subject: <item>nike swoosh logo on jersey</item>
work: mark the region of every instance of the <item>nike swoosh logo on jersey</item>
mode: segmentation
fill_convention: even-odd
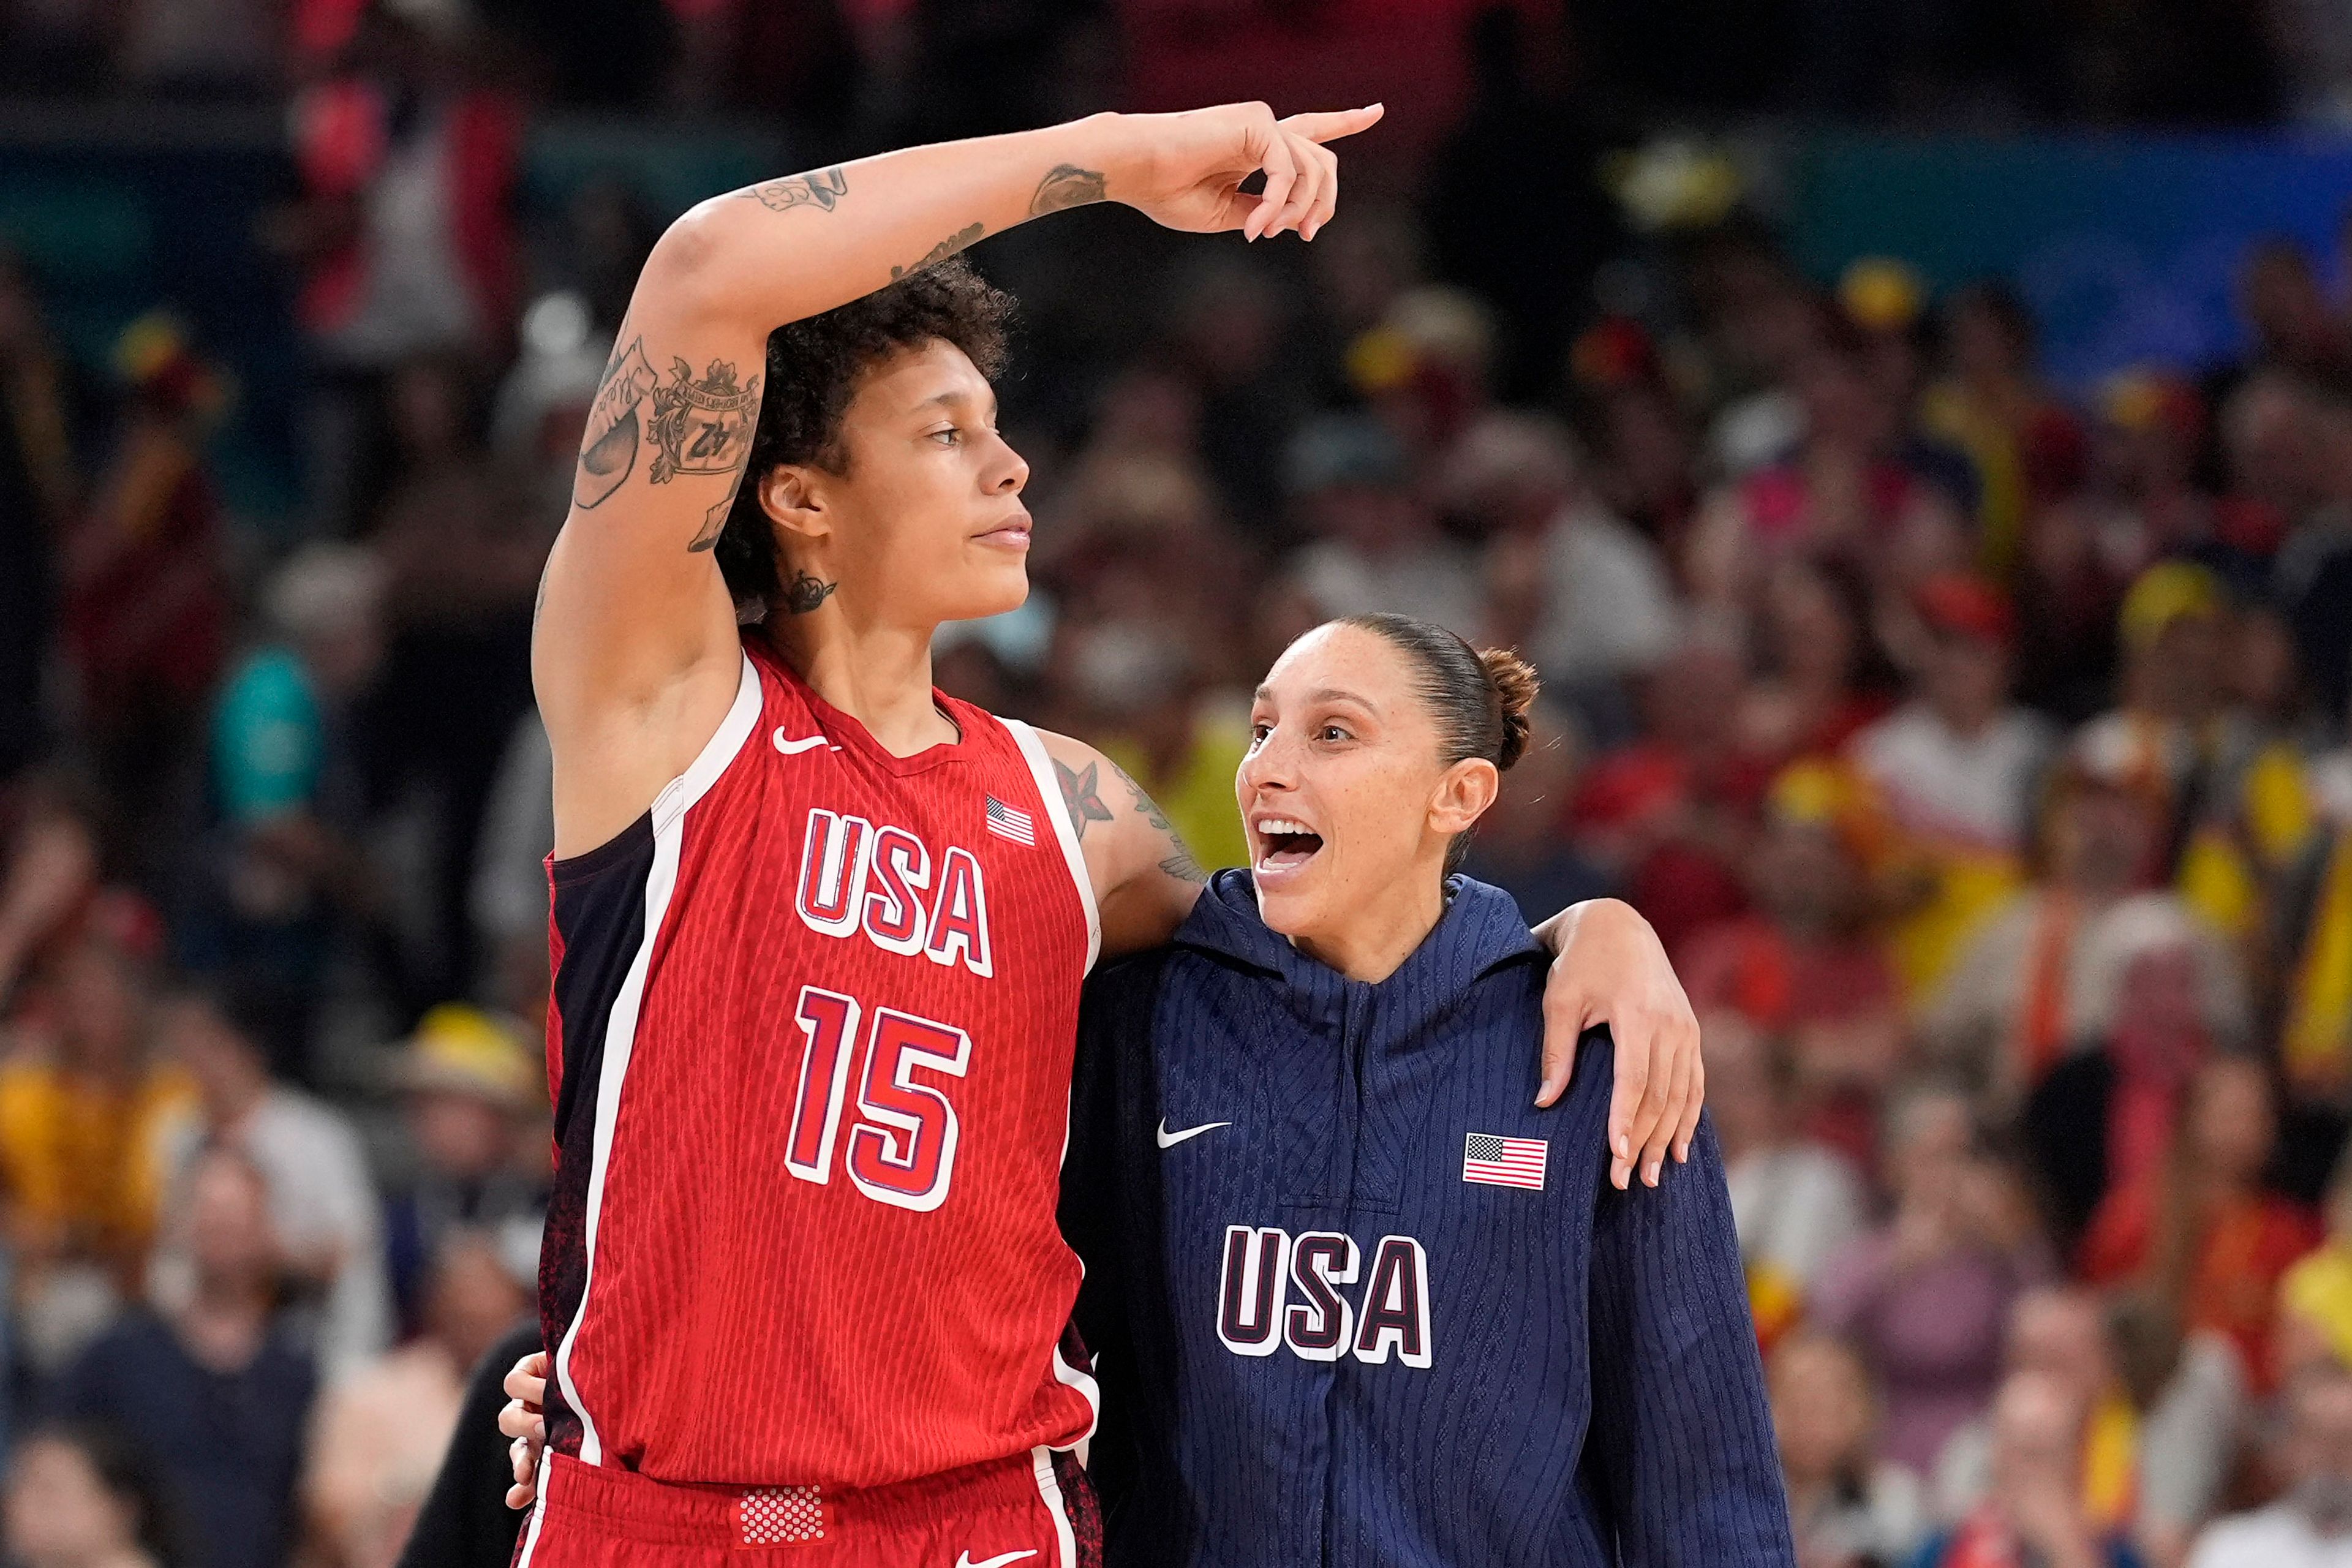
[[[1220,1121],[1203,1124],[1173,1132],[1169,1131],[1163,1117],[1155,1131],[1155,1140],[1159,1148],[1165,1150],[1213,1130],[1231,1126],[1231,1121]]]
[[[778,726],[772,734],[772,743],[779,752],[791,755],[807,752],[827,743],[824,736],[821,733],[799,739],[787,739],[783,727]]]
[[[1037,1548],[1004,1553],[975,1563],[970,1558],[968,1550],[960,1555],[956,1568],[999,1568],[1020,1560],[1039,1555]]]

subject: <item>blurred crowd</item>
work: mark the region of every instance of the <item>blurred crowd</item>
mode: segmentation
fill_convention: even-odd
[[[1467,55],[1483,90],[1420,178],[1372,179],[1312,247],[1181,240],[1111,211],[1053,219],[977,253],[1024,301],[1024,363],[1003,386],[1007,434],[1034,464],[1034,594],[1019,613],[942,632],[938,679],[960,696],[1096,741],[1146,785],[1209,866],[1244,858],[1232,791],[1252,684],[1287,639],[1327,616],[1398,609],[1525,652],[1546,681],[1536,738],[1468,862],[1539,916],[1584,897],[1625,897],[1655,924],[1696,1004],[1805,1568],[2269,1568],[2352,1555],[2352,258],[2267,243],[2241,262],[2242,361],[2134,367],[2087,387],[2042,378],[2032,316],[1999,279],[1937,296],[1897,257],[1809,279],[1736,201],[1677,227],[1627,223],[1587,158],[1580,109],[1519,78],[1509,25],[1487,18]],[[542,1081],[550,770],[526,667],[533,582],[562,514],[584,411],[656,220],[617,175],[531,224],[518,216],[516,145],[531,92],[481,68],[445,6],[291,6],[351,25],[290,100],[288,202],[266,231],[307,342],[304,515],[267,530],[225,505],[206,444],[235,387],[168,311],[133,321],[103,365],[58,353],[34,279],[0,267],[0,1253],[8,1554],[29,1568],[391,1563],[456,1421],[467,1369],[530,1310],[548,1155]],[[11,16],[148,17],[179,8],[53,5]]]
[[[896,142],[1032,124],[1121,73],[1149,89],[1174,88],[1192,68],[1174,58],[1223,54],[1229,73],[1235,50],[1308,51],[1340,38],[1349,51],[1384,61],[1390,75],[1448,68],[1407,45],[1484,8],[1492,0],[994,0],[983,6],[966,0],[391,0],[391,8],[421,26],[467,32],[469,51],[552,104],[677,113],[774,117],[815,133],[856,123]],[[2340,124],[2352,117],[2352,37],[2341,0],[1506,0],[1529,18],[1569,17],[1588,89],[1632,114],[1796,112],[1958,123],[2260,124],[2285,117]],[[261,102],[334,70],[376,0],[29,0],[0,10],[0,91],[32,100]]]

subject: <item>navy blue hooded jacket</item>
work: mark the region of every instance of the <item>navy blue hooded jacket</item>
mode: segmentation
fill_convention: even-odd
[[[1612,1051],[1605,1030],[1587,1035],[1562,1101],[1536,1110],[1545,958],[1507,893],[1459,878],[1437,928],[1395,973],[1375,985],[1349,981],[1264,927],[1245,872],[1217,876],[1170,948],[1102,971],[1087,988],[1064,1192],[1064,1229],[1087,1266],[1078,1324],[1097,1359],[1104,1414],[1090,1463],[1105,1502],[1110,1568],[1157,1563],[1293,1568],[1793,1563],[1786,1507],[1717,1143],[1704,1120],[1688,1163],[1621,1194],[1606,1182]]]

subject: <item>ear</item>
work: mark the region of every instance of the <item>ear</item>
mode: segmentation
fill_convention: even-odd
[[[1468,758],[1454,764],[1444,772],[1432,795],[1429,810],[1429,826],[1433,832],[1448,837],[1468,830],[1494,803],[1499,793],[1499,772],[1493,763],[1482,758]]]
[[[778,464],[769,468],[757,479],[757,495],[761,510],[773,523],[787,533],[811,542],[829,535],[831,521],[820,473],[809,467],[794,464]]]

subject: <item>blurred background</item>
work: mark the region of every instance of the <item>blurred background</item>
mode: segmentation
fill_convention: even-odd
[[[1251,684],[1288,637],[1330,614],[1401,609],[1527,652],[1548,683],[1538,729],[1471,862],[1537,913],[1614,893],[1656,924],[1697,1004],[1805,1566],[2268,1568],[2352,1559],[2352,6],[2342,0],[10,0],[0,7],[0,1207],[7,1558],[27,1568],[373,1568],[394,1561],[457,1419],[466,1370],[530,1310],[548,1144],[541,1066],[550,790],[526,665],[532,584],[562,511],[583,416],[641,258],[677,212],[730,185],[912,142],[1259,96],[1281,111],[1385,100],[1388,120],[1350,147],[1342,215],[1314,247],[1177,237],[1115,207],[1033,224],[975,254],[1024,304],[1003,410],[1040,522],[1029,605],[942,636],[940,679],[961,696],[1097,741],[1145,784],[1211,866],[1243,858],[1231,788]]]

